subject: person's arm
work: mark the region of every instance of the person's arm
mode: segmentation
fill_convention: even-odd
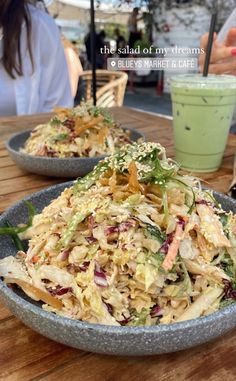
[[[77,92],[79,77],[82,74],[83,70],[78,54],[78,53],[74,48],[73,44],[71,43],[63,37],[62,42],[64,49],[65,54],[68,67],[70,81],[72,93],[73,97],[75,97]]]
[[[40,88],[39,92],[40,100],[40,108],[39,112],[47,112],[52,111],[55,106],[72,107],[73,105],[73,100],[70,83],[67,64],[61,40],[59,31],[53,19],[45,13],[39,20],[38,30],[40,34],[39,38],[40,40],[39,44],[40,48],[40,67],[41,71],[40,76]]]
[[[210,63],[209,68],[209,73],[220,74],[227,74],[236,75],[236,28],[232,28],[228,33],[226,40],[223,44],[217,41],[217,35],[215,35],[212,50]],[[206,34],[201,37],[200,47],[206,51],[208,39],[208,34]],[[203,70],[205,59],[205,54],[201,54],[199,58],[199,66],[201,73]]]

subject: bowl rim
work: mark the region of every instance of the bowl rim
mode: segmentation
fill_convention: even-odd
[[[228,317],[229,314],[236,314],[236,302],[215,312],[205,316],[179,322],[149,326],[139,326],[135,327],[129,326],[117,326],[94,323],[73,319],[55,314],[42,309],[42,308],[26,300],[9,288],[0,277],[0,294],[3,293],[6,299],[10,300],[20,307],[30,312],[35,315],[48,320],[52,322],[60,324],[65,327],[69,326],[74,328],[98,331],[100,333],[107,333],[119,335],[128,334],[132,334],[137,335],[141,333],[152,334],[173,333],[189,329],[196,329],[201,328],[202,325],[210,325],[218,321]],[[9,212],[13,211],[16,208],[22,206],[25,200],[30,200],[34,197],[38,197],[55,189],[59,188],[63,188],[61,191],[67,187],[72,186],[76,180],[74,181],[69,181],[57,184],[46,188],[25,197],[6,210],[0,217],[0,223],[4,220]],[[232,201],[236,204],[236,200],[219,192],[214,191],[214,194],[218,195],[224,199]]]
[[[48,162],[51,162],[55,160],[57,161],[66,162],[68,163],[68,160],[75,162],[79,161],[81,162],[85,162],[89,160],[91,161],[94,160],[98,161],[102,160],[106,157],[110,155],[108,154],[91,157],[69,157],[63,158],[57,157],[35,156],[27,153],[21,152],[20,151],[15,149],[11,146],[12,142],[12,140],[20,136],[31,132],[33,128],[29,129],[12,134],[6,141],[5,144],[6,149],[13,154],[21,157],[26,159],[37,160]],[[138,133],[140,135],[139,139],[141,138],[145,140],[145,135],[142,131],[136,130],[138,129],[123,126],[120,127],[124,130],[128,130],[132,132]],[[131,141],[134,142],[136,141]]]

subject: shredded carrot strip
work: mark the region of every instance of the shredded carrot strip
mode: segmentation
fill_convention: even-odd
[[[171,270],[173,266],[176,256],[177,256],[180,244],[180,242],[183,236],[183,229],[182,225],[178,224],[177,225],[173,239],[173,240],[170,245],[168,251],[164,260],[162,264],[162,267],[166,270]]]
[[[40,258],[38,255],[34,255],[32,258],[32,261],[34,264],[38,262]]]

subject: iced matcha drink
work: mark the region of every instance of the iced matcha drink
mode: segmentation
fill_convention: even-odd
[[[177,75],[171,79],[171,94],[173,109],[174,144],[175,148],[176,161],[180,163],[183,168],[193,171],[200,172],[209,172],[217,170],[220,166],[226,143],[234,109],[236,104],[236,77],[228,75],[210,75],[203,77],[199,74]]]

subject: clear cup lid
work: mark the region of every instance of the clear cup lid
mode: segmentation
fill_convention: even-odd
[[[191,88],[223,88],[228,87],[226,88],[236,89],[236,76],[224,74],[222,75],[218,75],[210,74],[206,77],[203,77],[202,74],[180,74],[174,76],[170,78],[170,83],[174,85],[174,86],[181,87],[185,86]]]

